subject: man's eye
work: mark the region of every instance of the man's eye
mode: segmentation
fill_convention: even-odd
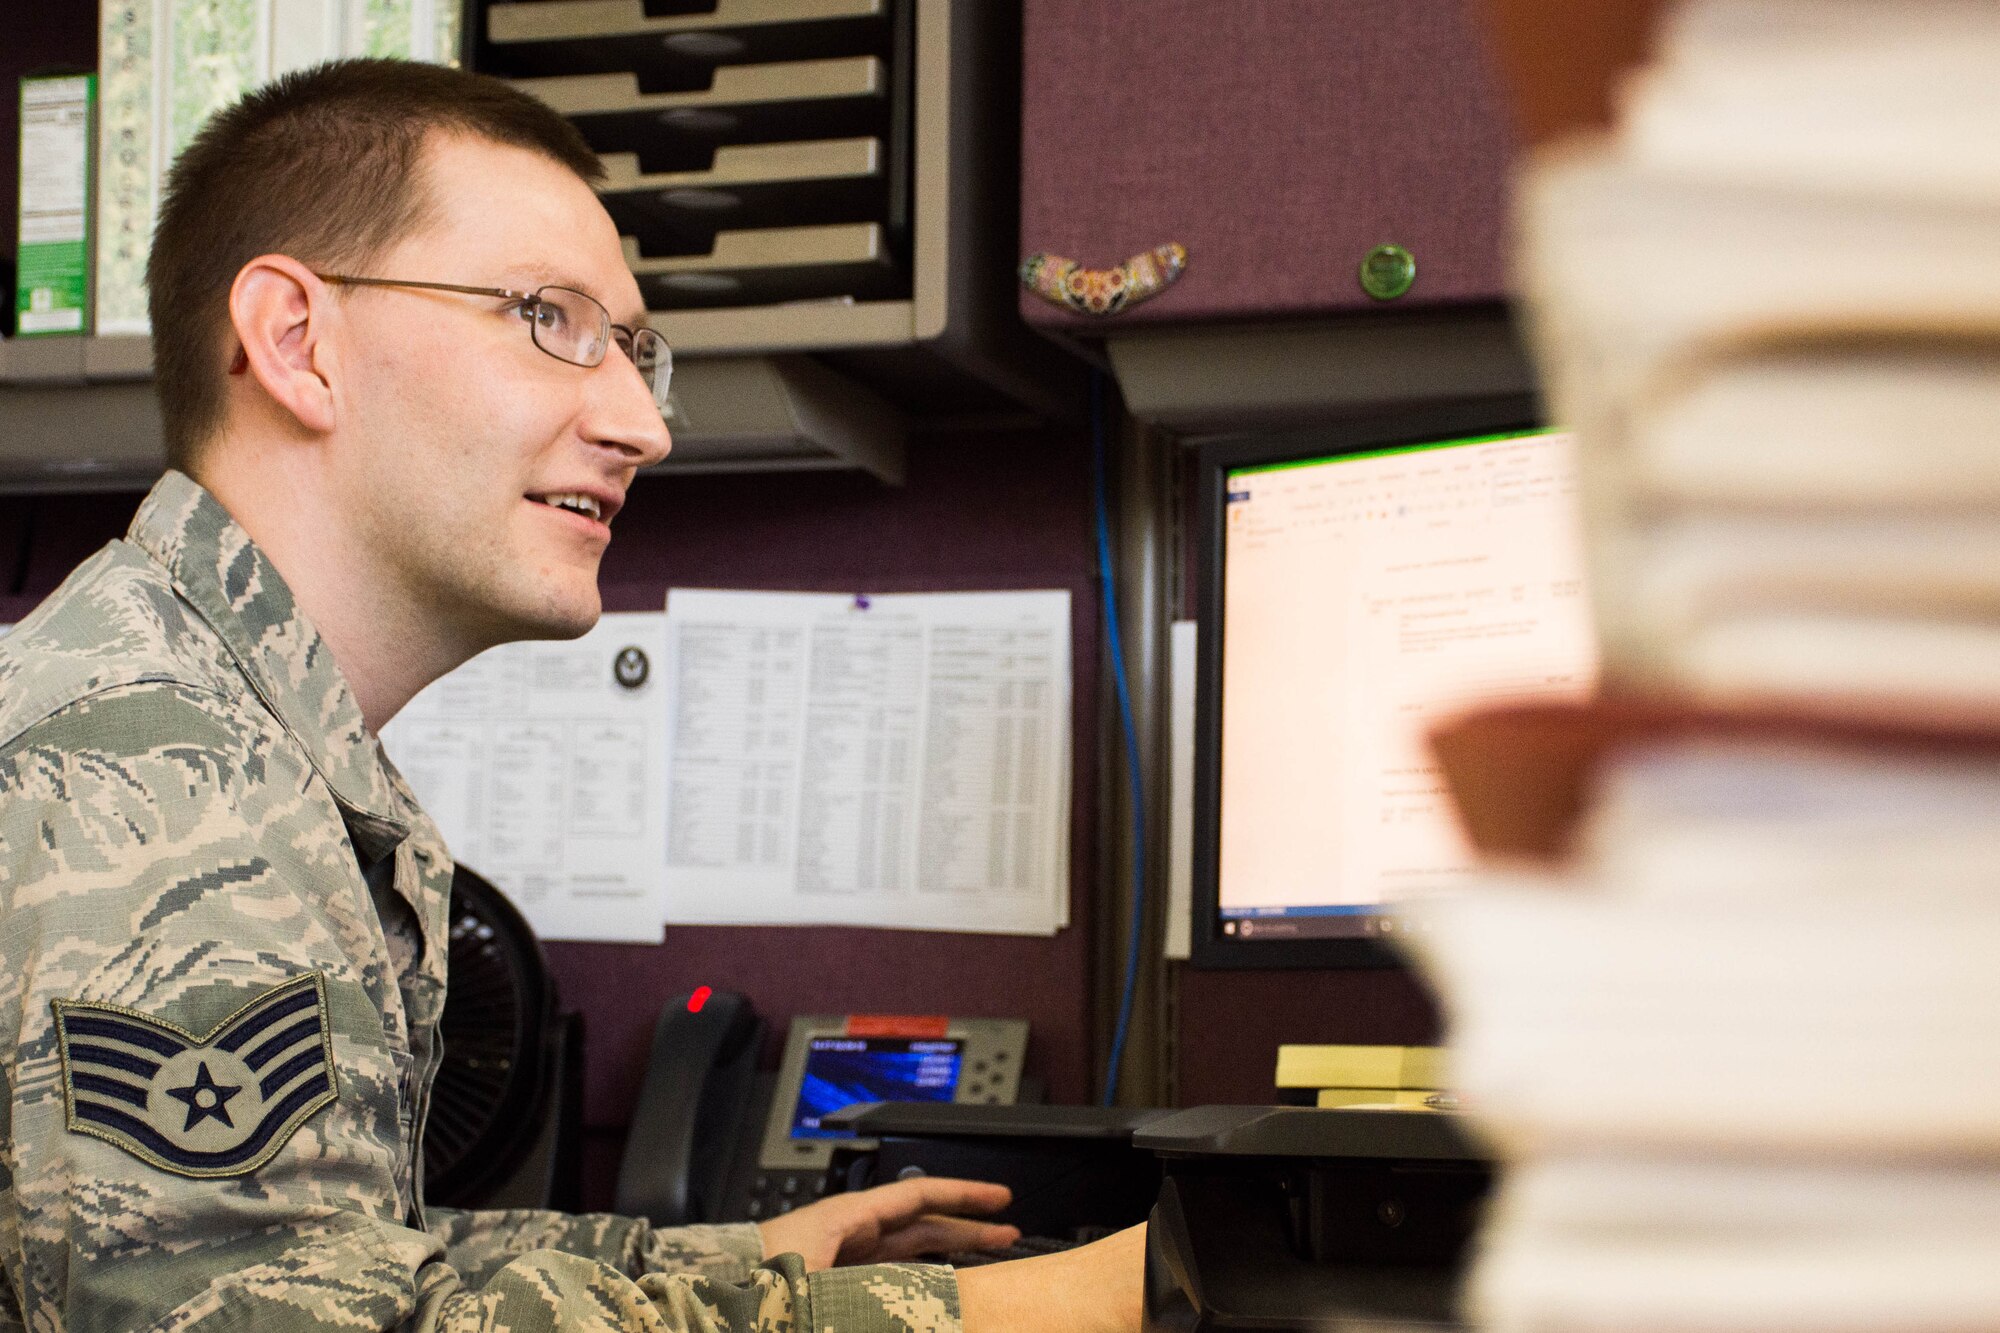
[[[524,321],[530,322],[544,330],[558,330],[566,324],[565,314],[560,307],[546,301],[523,301],[515,309]]]

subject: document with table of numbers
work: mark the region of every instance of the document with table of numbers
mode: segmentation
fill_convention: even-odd
[[[665,671],[668,678],[667,918],[670,923],[830,924],[1049,935],[1067,923],[1071,736],[1070,598],[1068,592],[838,595],[676,589],[668,597]]]
[[[661,941],[665,871],[664,726],[670,705],[660,669],[665,619],[658,613],[612,613],[576,641],[511,643],[494,648],[439,679],[413,699],[383,731],[384,746],[442,832],[452,856],[500,887],[543,939]]]

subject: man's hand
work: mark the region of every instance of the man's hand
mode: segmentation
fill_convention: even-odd
[[[785,1253],[800,1253],[809,1272],[835,1265],[906,1260],[922,1255],[1006,1247],[1020,1238],[1016,1227],[977,1222],[948,1214],[989,1213],[1007,1206],[1012,1194],[1004,1185],[939,1177],[918,1177],[864,1190],[835,1195],[759,1224],[766,1258]]]
[[[962,1269],[957,1273],[965,1333],[1035,1333],[1058,1328],[1068,1333],[1138,1333],[1143,1321],[1146,1226],[1141,1224],[1097,1242],[1070,1250],[1021,1260]]]

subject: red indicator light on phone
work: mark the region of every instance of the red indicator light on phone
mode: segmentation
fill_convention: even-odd
[[[705,985],[695,988],[688,998],[687,1009],[689,1013],[699,1013],[713,993],[712,988]]]

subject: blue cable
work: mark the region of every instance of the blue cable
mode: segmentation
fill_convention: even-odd
[[[1113,1106],[1134,1001],[1140,953],[1145,893],[1144,861],[1145,831],[1141,768],[1120,633],[1110,540],[1106,489],[1107,451],[1104,420],[1102,372],[1091,372],[1091,413],[1093,444],[1093,483],[1099,574],[1109,652],[1125,747],[1132,820],[1133,870],[1131,921],[1121,1003],[1108,1061],[1103,1104]]]

